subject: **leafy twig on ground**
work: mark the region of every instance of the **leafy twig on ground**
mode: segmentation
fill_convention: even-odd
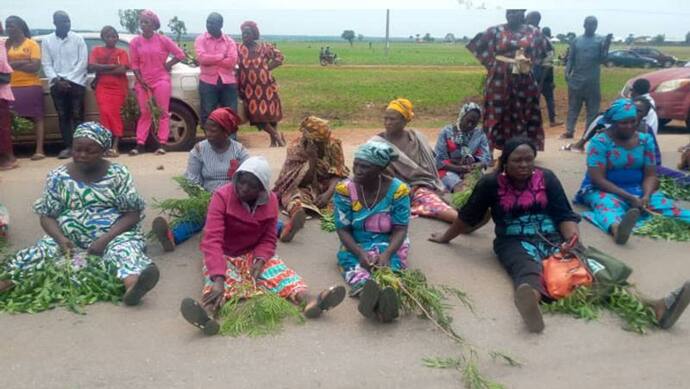
[[[678,200],[690,201],[690,186],[684,186],[679,183],[675,180],[671,178],[667,177],[660,177],[659,180],[660,187],[660,191],[670,198]]]
[[[334,212],[332,209],[328,208],[328,209],[321,210],[321,224],[320,226],[322,230],[328,232],[332,232],[336,231]]]
[[[254,336],[263,336],[275,333],[282,329],[282,324],[285,319],[292,318],[298,323],[303,323],[304,319],[299,308],[287,300],[269,291],[265,292],[247,299],[240,298],[238,294],[225,303],[219,315],[222,320],[220,334],[234,337],[243,335]]]
[[[634,231],[636,235],[646,236],[655,239],[659,239],[685,242],[690,240],[690,224],[683,222],[683,221],[660,215],[654,215],[648,220],[645,223]]]

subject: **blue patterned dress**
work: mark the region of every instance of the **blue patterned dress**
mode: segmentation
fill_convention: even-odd
[[[593,137],[588,146],[587,153],[587,167],[605,167],[607,179],[630,194],[637,196],[643,196],[642,184],[644,177],[644,169],[648,166],[656,166],[655,155],[655,142],[650,134],[642,133],[636,133],[639,138],[638,144],[630,150],[617,145],[605,131]],[[590,210],[583,213],[583,217],[604,231],[609,232],[612,225],[619,223],[630,207],[628,203],[620,196],[599,190],[587,174],[575,198],[575,202],[588,206]],[[649,205],[650,209],[667,217],[676,218],[690,224],[690,210],[678,208],[673,200],[656,191],[651,195]],[[648,215],[644,215],[638,221],[637,228],[650,219]]]
[[[107,232],[116,221],[126,212],[143,212],[146,204],[135,188],[131,174],[125,166],[115,163],[111,163],[105,176],[96,182],[86,183],[75,181],[69,174],[66,166],[57,167],[48,174],[43,195],[35,203],[33,209],[39,215],[45,215],[56,219],[63,234],[79,249],[86,250],[91,243]],[[128,276],[140,273],[152,262],[144,252],[146,242],[138,223],[135,227],[119,235],[109,242],[102,256],[104,261],[112,263],[117,269],[117,276],[122,279]],[[59,245],[52,237],[45,235],[35,245],[19,251],[9,263],[10,277],[15,281],[20,280],[23,274],[38,266],[46,260],[58,260],[62,255]]]

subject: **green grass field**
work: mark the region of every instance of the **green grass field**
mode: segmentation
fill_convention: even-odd
[[[280,86],[280,92],[284,109],[284,118],[281,127],[285,129],[295,129],[304,116],[312,114],[331,120],[334,127],[365,128],[381,126],[381,115],[388,101],[397,97],[407,97],[414,103],[417,114],[416,127],[437,127],[453,119],[459,106],[468,99],[479,101],[485,71],[462,44],[393,42],[389,51],[389,57],[384,56],[383,42],[374,42],[370,50],[367,42],[356,42],[352,47],[346,42],[282,42],[275,42],[286,58],[284,65],[273,72]],[[602,68],[602,96],[605,104],[615,98],[627,80],[648,71],[641,69],[614,68]],[[567,91],[561,67],[557,67],[556,82],[557,108],[563,118]],[[319,47],[327,45],[343,60],[339,65],[323,67],[318,65]],[[682,58],[690,58],[690,47],[662,47],[661,49]],[[565,51],[565,45],[557,45],[557,51]]]

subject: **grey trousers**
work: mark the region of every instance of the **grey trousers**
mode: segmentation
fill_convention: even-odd
[[[566,130],[568,134],[574,134],[576,122],[580,112],[583,102],[586,107],[586,129],[590,125],[599,112],[601,96],[599,84],[594,86],[590,86],[575,90],[569,87],[568,90],[568,113],[567,117]]]

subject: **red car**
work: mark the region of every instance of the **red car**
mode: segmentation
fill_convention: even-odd
[[[646,78],[651,84],[650,93],[655,101],[657,113],[659,119],[660,125],[664,125],[673,120],[681,120],[685,122],[688,129],[690,129],[690,67],[666,69],[644,74],[634,78],[628,81],[620,94],[625,97],[630,97],[630,89],[634,81],[639,78]]]

